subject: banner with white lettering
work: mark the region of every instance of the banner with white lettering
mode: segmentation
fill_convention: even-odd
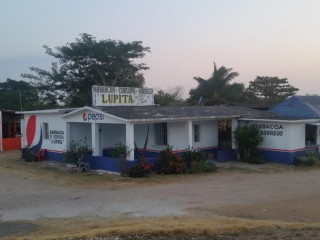
[[[93,106],[147,106],[154,105],[154,100],[153,89],[149,88],[139,88],[121,87],[99,86],[94,85],[92,88],[92,96]]]

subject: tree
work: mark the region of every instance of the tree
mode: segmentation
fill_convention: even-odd
[[[0,109],[4,109],[11,110],[20,111],[22,106],[22,110],[31,110],[35,109],[38,105],[39,104],[38,97],[38,93],[36,88],[32,86],[27,82],[23,81],[16,81],[8,78],[6,82],[1,82],[0,85]],[[20,103],[20,95],[21,97],[21,106]]]
[[[244,98],[244,85],[239,83],[230,84],[230,81],[239,75],[237,72],[232,72],[232,68],[227,68],[223,66],[217,69],[215,62],[214,65],[214,70],[211,77],[206,80],[202,78],[198,77],[194,77],[198,84],[196,88],[190,90],[190,96],[187,100],[189,103],[194,104],[198,103],[201,98],[204,105],[208,105],[227,104],[232,103],[239,102],[239,100]]]
[[[258,100],[261,103],[268,105],[274,105],[283,101],[290,96],[295,95],[296,93],[299,89],[294,87],[289,84],[287,78],[283,78],[281,79],[277,77],[257,76],[255,80],[254,81],[250,81],[249,86],[246,91],[250,94],[254,95]]]
[[[160,105],[161,106],[171,106],[182,105],[186,102],[182,98],[183,87],[182,86],[178,86],[176,87],[167,91],[159,90],[154,96],[155,103]]]
[[[27,78],[32,80],[34,85],[38,88],[44,101],[62,103],[68,106],[75,106],[91,105],[91,85],[141,87],[144,85],[144,77],[141,71],[149,68],[143,63],[137,63],[134,61],[145,56],[145,52],[150,52],[150,47],[143,47],[141,41],[137,41],[126,43],[121,41],[109,40],[111,39],[97,41],[94,36],[84,33],[72,43],[68,43],[64,46],[56,47],[54,52],[49,46],[44,45],[47,54],[57,59],[59,63],[53,62],[49,71],[34,67],[29,68],[34,74],[22,74],[22,77]]]
[[[255,164],[264,162],[261,156],[258,151],[257,147],[263,140],[264,139],[260,136],[259,131],[256,125],[250,125],[248,126],[238,126],[236,130],[234,132],[234,137],[237,143],[240,156],[241,160],[251,163]]]

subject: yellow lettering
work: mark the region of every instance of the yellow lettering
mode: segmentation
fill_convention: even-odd
[[[112,96],[114,95],[108,95],[108,101],[109,103],[113,103],[113,102],[112,99],[113,101]]]
[[[107,103],[107,99],[106,101],[104,94],[102,94],[102,103]]]

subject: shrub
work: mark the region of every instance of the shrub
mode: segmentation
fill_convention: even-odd
[[[256,151],[255,151],[250,155],[252,156],[248,159],[248,163],[255,164],[261,164],[265,163],[265,160],[264,159],[258,151],[257,149]]]
[[[36,157],[34,153],[29,149],[31,148],[25,148],[24,150],[24,154],[25,162],[31,162],[36,161]]]
[[[126,159],[126,158],[130,153],[131,151],[127,145],[120,143],[117,144],[116,143],[112,151],[110,151],[110,156],[114,158],[122,159]]]
[[[83,143],[82,140],[78,140],[80,141],[71,140],[69,144],[68,148],[63,155],[64,158],[63,158],[65,162],[74,164],[78,167],[79,165],[82,161],[85,155],[86,155],[92,151],[92,150],[87,147],[85,140]]]
[[[140,157],[136,165],[132,166],[128,171],[128,175],[129,177],[138,178],[144,177],[148,175],[150,171],[152,166],[151,164],[147,164],[145,158],[141,157]]]
[[[308,150],[305,155],[299,156],[294,159],[294,165],[297,166],[303,167],[307,166],[311,166],[315,165],[315,163],[319,161],[319,153],[315,150]]]
[[[187,173],[194,173],[211,172],[216,170],[216,166],[214,162],[207,162],[205,153],[203,152],[199,149],[195,149],[188,147],[190,148],[186,149],[182,156],[183,159],[186,164],[187,169],[186,170]]]
[[[127,145],[120,143],[119,144],[115,144],[115,145],[112,151],[110,151],[110,156],[118,159],[118,166],[121,176],[125,176],[128,174],[127,161],[126,159],[128,155],[129,155],[131,151]]]
[[[206,157],[204,153],[198,148],[199,149],[195,149],[188,147],[190,148],[186,149],[182,156],[188,168],[189,168],[191,163],[194,162],[204,162],[206,159]]]
[[[156,169],[157,173],[162,174],[180,174],[185,172],[185,164],[182,158],[176,154],[172,151],[172,147],[168,146],[167,148],[161,151],[157,161]]]
[[[259,131],[256,125],[250,125],[248,126],[239,126],[234,132],[236,142],[237,141],[240,157],[243,161],[254,164],[260,163],[264,162],[258,151],[257,146],[262,142],[263,138],[260,136]]]
[[[200,161],[192,161],[187,169],[187,173],[197,173],[212,172],[217,170],[216,166],[214,162]]]

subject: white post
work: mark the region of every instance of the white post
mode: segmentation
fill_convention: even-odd
[[[68,121],[66,124],[65,142],[65,149],[68,149],[69,147],[71,135],[71,125]]]
[[[93,154],[91,155],[95,156],[99,156],[99,124],[97,123],[91,123],[92,141]]]
[[[320,133],[320,129],[318,124],[316,127],[317,131],[316,129],[316,143],[318,146],[318,151],[320,152],[319,144],[320,142],[320,135],[319,137]]]
[[[99,126],[99,156],[102,156],[103,155],[102,151],[103,143],[103,135],[102,128],[101,130]]]
[[[126,123],[126,143],[127,147],[131,150],[129,155],[127,156],[127,160],[134,160],[134,125],[131,123]]]
[[[232,123],[231,131],[232,131],[231,135],[232,139],[232,149],[236,149],[236,142],[234,138],[234,131],[237,129],[238,125],[238,120],[236,119],[232,119],[231,125]]]
[[[0,110],[0,152],[3,151],[3,142],[2,127],[2,113]]]
[[[21,119],[20,122],[20,126],[21,142],[21,148],[26,148],[27,146],[26,132],[25,119]]]
[[[192,148],[193,146],[193,128],[192,121],[190,120],[186,122],[186,135],[187,143],[188,147]]]

